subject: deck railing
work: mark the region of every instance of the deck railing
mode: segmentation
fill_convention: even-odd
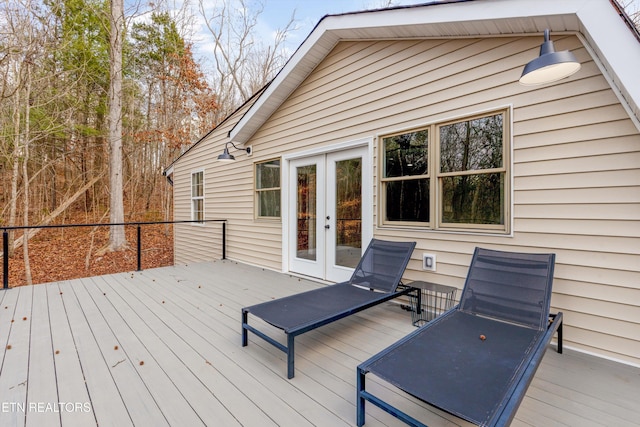
[[[142,271],[142,246],[141,231],[143,226],[156,225],[164,225],[185,224],[192,223],[196,224],[209,223],[221,223],[221,247],[222,259],[226,259],[226,226],[227,220],[223,219],[216,219],[214,220],[195,220],[173,221],[136,222],[114,223],[96,223],[74,224],[44,225],[22,226],[16,226],[10,227],[0,226],[2,230],[3,242],[2,250],[3,258],[3,289],[8,289],[9,285],[9,231],[23,230],[26,234],[30,229],[44,229],[67,228],[90,227],[132,226],[137,228],[136,250],[137,264],[137,271]]]

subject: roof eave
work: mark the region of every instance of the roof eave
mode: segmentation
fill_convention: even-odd
[[[432,3],[419,6],[336,15],[327,15],[318,24],[259,98],[228,134],[233,142],[246,143],[336,45],[343,40],[397,39],[457,37],[483,37],[534,34],[540,34],[547,28],[556,33],[575,33],[583,35],[611,74],[634,114],[638,125],[639,110],[636,100],[640,100],[640,86],[629,87],[631,75],[640,69],[640,53],[631,55],[633,64],[628,63],[629,55],[619,53],[620,46],[628,46],[627,38],[633,38],[633,34],[617,21],[620,17],[609,3],[598,0],[482,0],[464,2],[464,5],[448,3]],[[634,47],[640,50],[640,43],[629,43]],[[612,22],[605,25],[601,24],[603,19]],[[618,33],[614,38],[612,31]]]

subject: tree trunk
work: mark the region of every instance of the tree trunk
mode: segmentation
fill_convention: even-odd
[[[111,0],[110,33],[110,72],[109,95],[109,137],[110,157],[109,161],[110,169],[110,223],[124,223],[123,181],[122,118],[122,57],[124,30],[124,9],[123,0]],[[109,242],[108,246],[111,251],[125,250],[127,246],[124,225],[110,227]]]
[[[24,141],[23,176],[23,225],[27,226],[29,223],[29,189],[28,168],[30,136],[30,112],[31,80],[31,66],[29,60],[25,61],[26,73],[25,96]],[[23,259],[25,270],[25,278],[27,285],[33,285],[30,264],[28,238],[27,230],[24,231],[23,238]]]
[[[13,114],[14,128],[13,153],[12,160],[13,164],[11,182],[11,193],[8,225],[11,227],[16,225],[17,210],[17,202],[18,190],[17,192],[19,173],[20,151],[20,90],[16,88],[14,96]],[[14,231],[9,231],[9,239],[13,241]],[[9,256],[13,256],[14,252],[13,248],[9,247]]]

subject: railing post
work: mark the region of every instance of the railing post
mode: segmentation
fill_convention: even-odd
[[[139,223],[137,226],[137,271],[141,271],[142,270],[141,265],[141,226]]]
[[[9,239],[7,230],[4,230],[3,233],[3,289],[8,289],[9,275]]]
[[[223,221],[222,224],[222,259],[225,260],[226,258],[226,221]]]

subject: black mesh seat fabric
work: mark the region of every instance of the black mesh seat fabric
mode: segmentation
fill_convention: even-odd
[[[503,399],[523,362],[523,356],[535,349],[535,345],[542,332],[537,330],[475,316],[457,310],[435,320],[434,326],[422,328],[416,336],[405,342],[392,352],[379,359],[369,367],[369,371],[408,393],[439,408],[478,425],[485,425]],[[483,334],[486,340],[478,339]]]
[[[494,251],[477,248],[474,254],[459,305],[365,362],[358,367],[358,425],[364,424],[364,401],[368,400],[412,425],[422,424],[365,391],[365,373],[373,374],[424,402],[478,425],[501,425],[510,422],[542,357],[544,350],[561,322],[562,314],[556,315],[553,324],[549,324],[549,312],[554,263],[554,254],[529,254]]]
[[[495,251],[478,248],[475,253],[461,297],[460,310],[473,314],[481,315],[542,330],[546,329],[549,312],[554,263],[554,254],[532,254]]]
[[[397,297],[413,292],[412,288],[397,289],[415,246],[415,242],[391,242],[373,238],[355,269],[349,281],[242,308],[242,345],[247,346],[247,332],[250,331],[287,353],[289,378],[294,377],[294,338],[298,335]],[[249,313],[284,331],[287,335],[287,346],[283,345],[247,323]]]
[[[314,290],[311,298],[307,292],[293,295],[246,308],[251,314],[264,320],[274,326],[283,329],[286,334],[333,317],[338,313],[348,312],[354,308],[386,297],[387,293],[377,292],[357,287],[347,283],[341,283]]]

